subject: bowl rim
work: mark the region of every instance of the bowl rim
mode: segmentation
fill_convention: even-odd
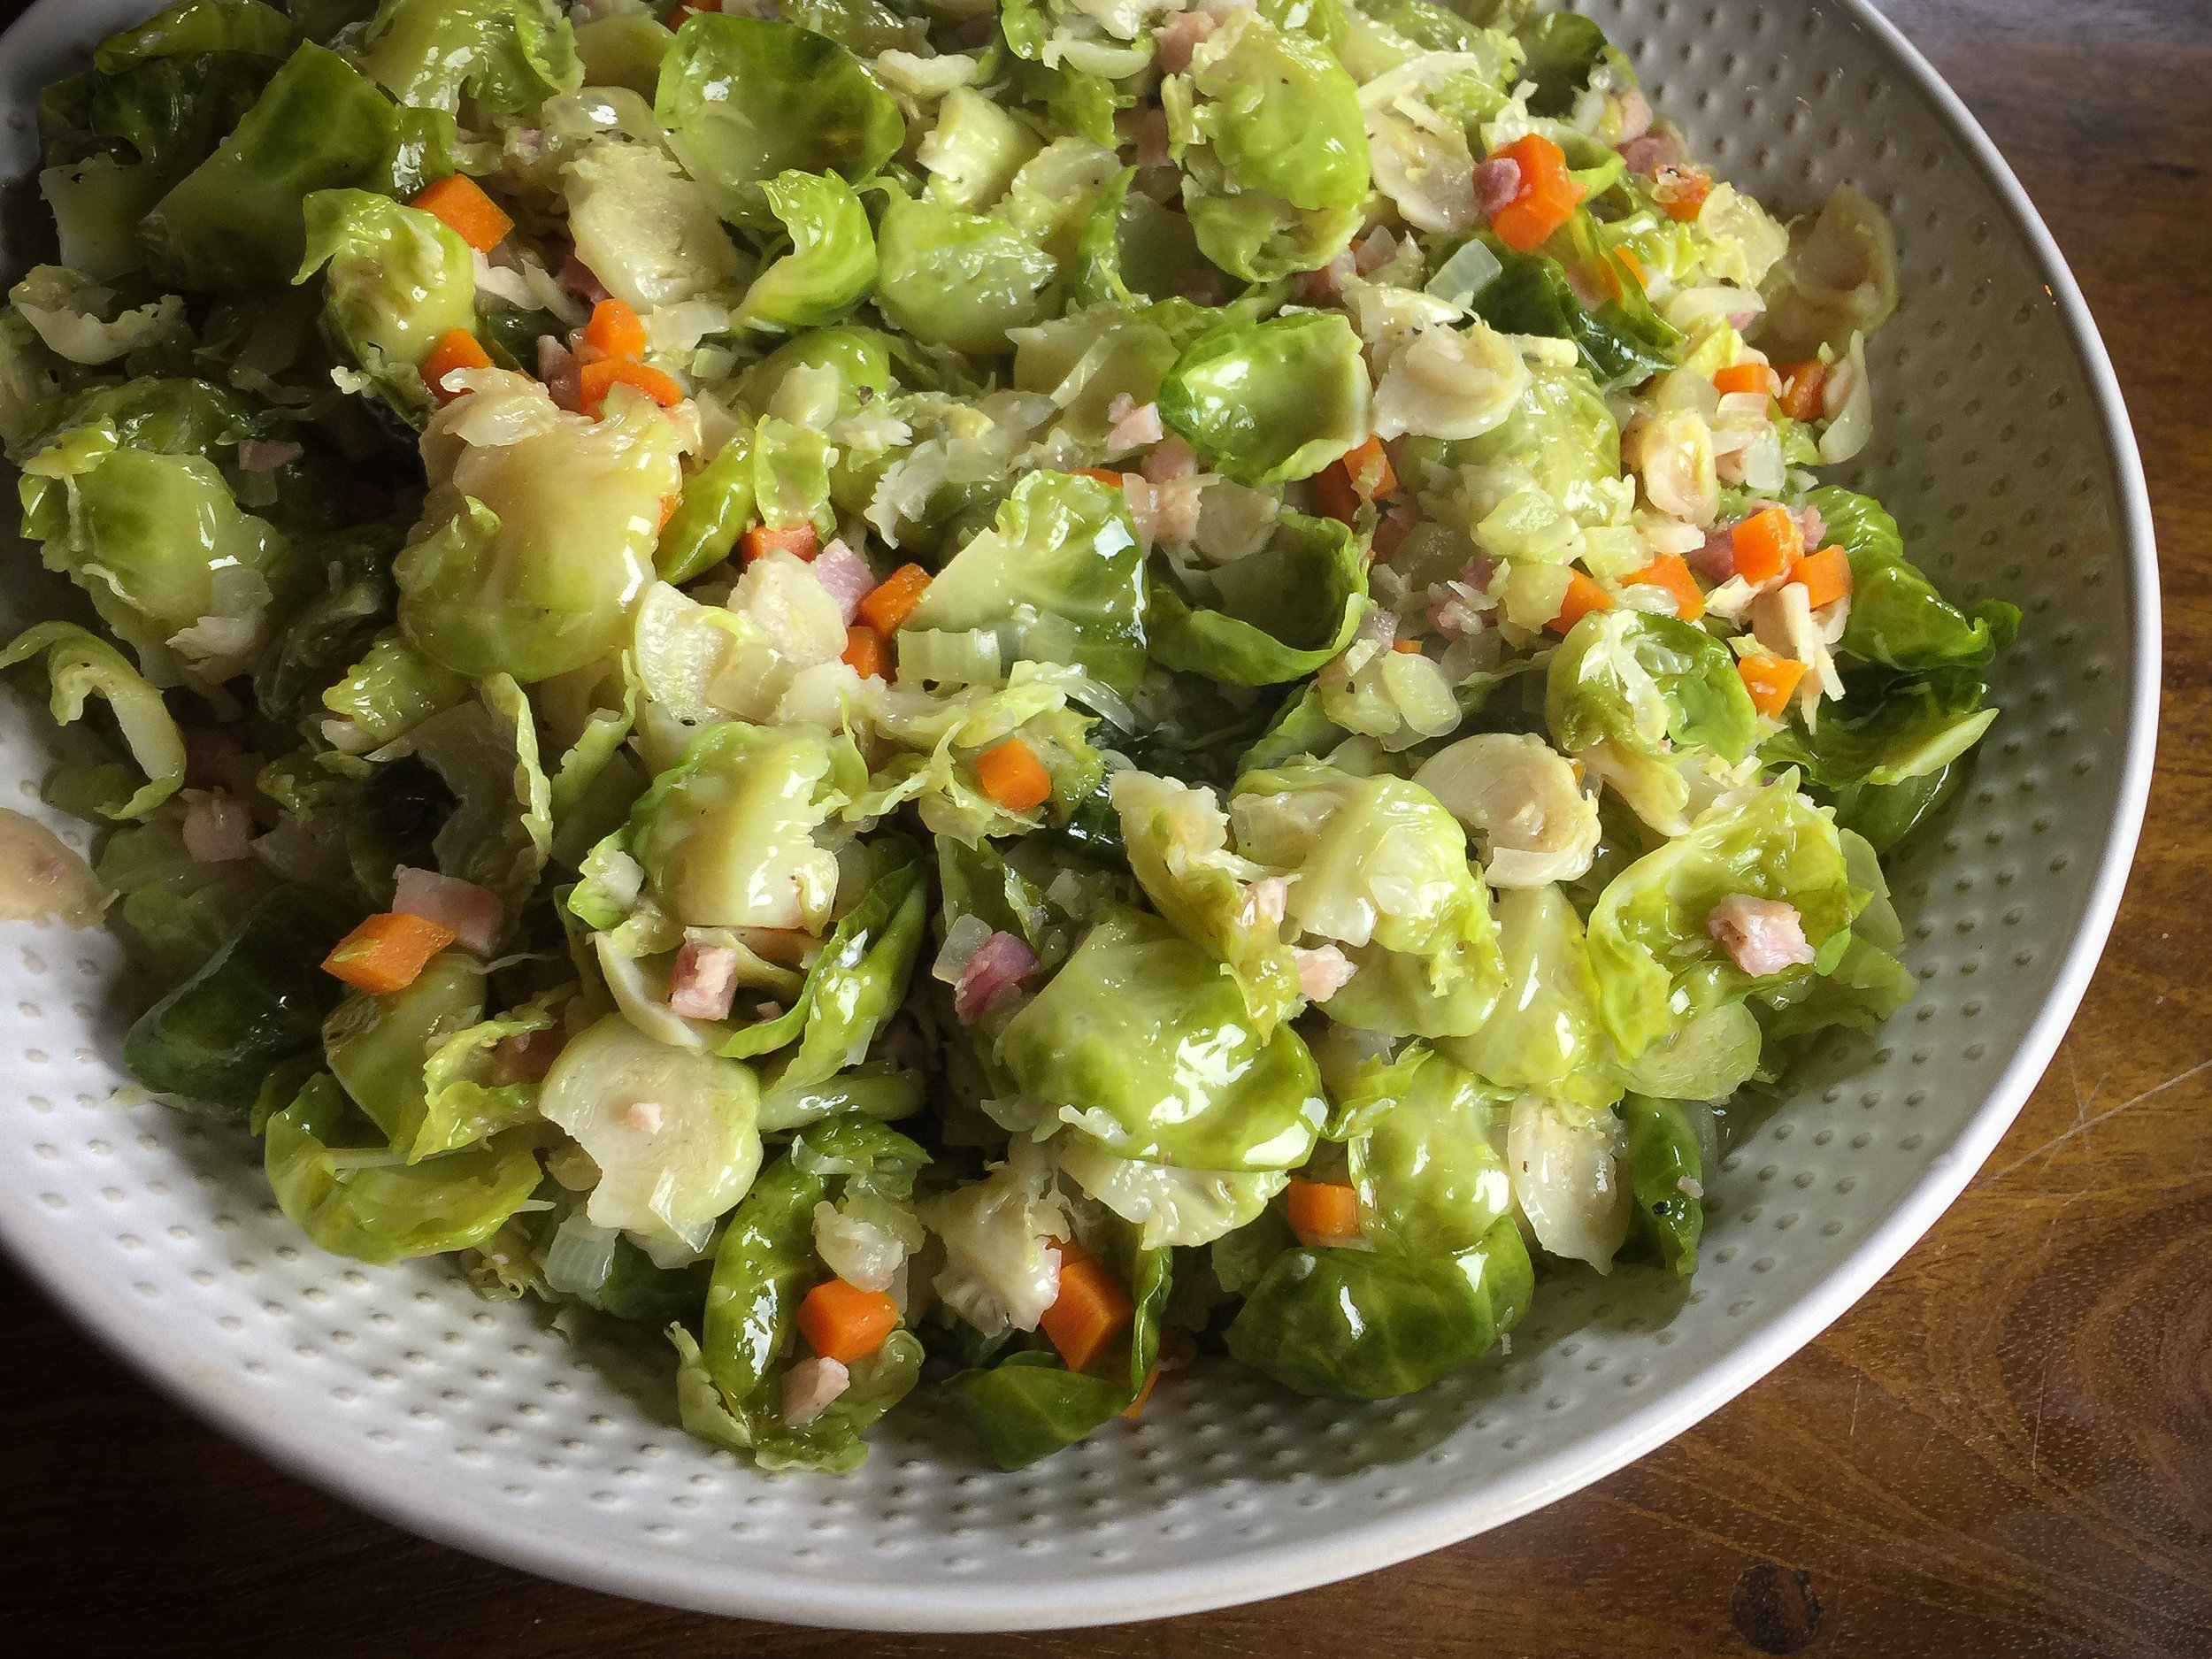
[[[1873,1231],[1803,1296],[1720,1360],[1601,1432],[1496,1479],[1305,1542],[1271,1545],[1188,1567],[1048,1579],[857,1586],[772,1569],[660,1555],[630,1545],[602,1545],[489,1508],[445,1502],[444,1484],[401,1462],[343,1460],[326,1440],[261,1402],[120,1293],[121,1284],[63,1249],[14,1195],[0,1191],[0,1244],[69,1318],[150,1386],[284,1471],[416,1534],[550,1579],[700,1611],[814,1626],[909,1632],[977,1632],[1075,1627],[1160,1618],[1284,1595],[1385,1568],[1509,1522],[1610,1474],[1686,1430],[1756,1383],[1847,1311],[1923,1237],[1995,1148],[2049,1064],[2088,986],[2118,911],[2147,807],[2156,749],[2162,654],[2161,603],[2152,513],[2138,447],[2115,373],[2093,316],[2055,242],[2013,172],[1964,104],[1899,28],[1866,0],[1816,0],[1870,36],[1938,118],[2021,233],[2090,390],[2115,480],[2131,587],[2128,737],[2109,826],[2078,927],[2035,1020],[1973,1118]],[[78,0],[34,0],[0,37],[0,76],[22,35],[65,27]]]

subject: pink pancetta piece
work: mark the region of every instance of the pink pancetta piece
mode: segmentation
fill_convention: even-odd
[[[841,539],[832,541],[817,556],[810,566],[818,581],[838,604],[844,621],[849,626],[857,614],[859,604],[877,584],[872,572],[864,559]]]
[[[1807,549],[1817,550],[1825,541],[1826,527],[1824,516],[1816,506],[1807,505],[1798,514],[1804,543]]]
[[[1775,974],[1789,967],[1813,964],[1816,954],[1806,938],[1799,911],[1786,902],[1739,894],[1724,898],[1709,915],[1707,930],[1742,972],[1757,979]]]
[[[498,896],[475,884],[426,870],[400,866],[396,872],[395,911],[415,915],[449,928],[461,948],[480,956],[490,956],[503,928],[503,908]]]
[[[1123,452],[1162,442],[1165,434],[1156,402],[1137,405],[1130,393],[1117,394],[1107,411],[1111,425],[1108,437],[1110,449]]]
[[[242,741],[232,728],[212,726],[186,726],[182,731],[186,751],[185,786],[189,788],[211,789],[230,782],[234,767],[244,753]]]
[[[1153,31],[1158,64],[1163,74],[1179,74],[1187,70],[1194,48],[1214,34],[1217,25],[1213,17],[1203,12],[1192,11],[1175,13]]]
[[[1647,177],[1659,167],[1675,164],[1681,159],[1679,142],[1671,135],[1647,132],[1621,144],[1618,149],[1631,173]]]
[[[1253,882],[1246,891],[1240,919],[1247,926],[1268,925],[1279,926],[1286,913],[1289,882],[1286,877],[1265,877]]]
[[[219,791],[201,795],[188,804],[182,827],[182,837],[187,851],[196,862],[210,864],[249,856],[254,827],[250,809],[235,796]]]
[[[588,303],[595,305],[611,297],[610,293],[588,266],[572,254],[565,261],[556,277],[557,284],[565,291]]]
[[[1025,941],[1015,934],[996,931],[980,944],[962,971],[955,987],[955,1013],[959,1019],[968,1023],[982,1013],[996,995],[1010,988],[1018,988],[1039,967],[1039,960]]]
[[[1338,253],[1325,266],[1302,273],[1300,279],[1303,296],[1312,303],[1325,304],[1334,300],[1341,291],[1344,282],[1356,273],[1356,260],[1348,249]]]
[[[733,998],[738,952],[734,947],[687,939],[679,949],[671,973],[668,1002],[671,1011],[687,1018],[715,1020],[728,1017]]]
[[[1293,947],[1293,954],[1297,968],[1302,993],[1312,1002],[1325,1003],[1352,978],[1356,969],[1339,947],[1332,944],[1316,948]]]
[[[1194,475],[1198,470],[1196,456],[1190,445],[1179,435],[1165,437],[1141,462],[1141,470],[1147,480],[1156,485]]]
[[[1687,555],[1686,561],[1697,574],[1714,584],[1725,582],[1735,575],[1735,558],[1732,529],[1716,529],[1709,533],[1703,546]]]
[[[810,1356],[794,1363],[785,1372],[782,1383],[782,1417],[787,1425],[800,1428],[810,1424],[849,1387],[850,1371],[840,1361],[822,1356]]]
[[[503,1039],[493,1049],[490,1080],[495,1087],[541,1081],[568,1040],[568,1033],[557,1024],[550,1028],[518,1033]]]
[[[1117,119],[1117,135],[1122,142],[1133,145],[1135,165],[1141,169],[1157,168],[1172,165],[1171,130],[1164,110],[1152,107],[1125,115]]]
[[[1510,157],[1498,157],[1485,161],[1475,168],[1472,180],[1476,201],[1486,218],[1493,217],[1517,196],[1522,188],[1522,173],[1518,162]]]
[[[1201,514],[1202,488],[1194,480],[1186,478],[1154,487],[1153,530],[1156,541],[1185,545],[1196,536]]]

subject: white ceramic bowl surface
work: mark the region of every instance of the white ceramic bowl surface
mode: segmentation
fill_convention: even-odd
[[[1785,1108],[1710,1178],[1704,1264],[1686,1298],[1650,1273],[1551,1275],[1509,1351],[1415,1397],[1363,1407],[1299,1400],[1228,1364],[1172,1378],[1146,1414],[1018,1475],[995,1472],[926,1402],[902,1409],[857,1475],[764,1479],[675,1426],[669,1352],[571,1348],[530,1306],[482,1304],[439,1262],[379,1271],[321,1255],[271,1202],[250,1141],[152,1105],[111,1104],[132,998],[111,938],[15,926],[0,932],[0,1236],[42,1285],[145,1376],[280,1465],[413,1531],[545,1574],[672,1604],[787,1621],[913,1629],[1036,1627],[1149,1617],[1285,1593],[1384,1565],[1509,1520],[1617,1468],[1716,1409],[1833,1320],[1923,1233],[1993,1147],[2047,1061],[2077,1003],[2116,910],[2147,787],[2157,701],[2157,589],[2147,508],[2119,396],[2084,306],[2046,232],[1980,131],[1909,46],[1862,0],[1586,0],[1704,158],[1771,204],[1803,211],[1849,180],[1891,210],[1902,249],[1903,305],[1871,348],[1880,434],[1842,478],[1890,503],[1918,557],[1956,599],[2003,595],[2024,611],[2023,638],[1994,671],[2000,719],[1956,803],[1893,870],[1920,995],[1877,1041],[1838,1040],[1797,1080]],[[40,0],[0,44],[0,176],[35,167],[36,91],[156,0]],[[27,812],[57,743],[42,712],[14,692],[0,701],[0,790]],[[27,553],[6,565],[5,622],[36,617],[55,591]]]

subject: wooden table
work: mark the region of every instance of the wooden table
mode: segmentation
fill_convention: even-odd
[[[28,1652],[663,1655],[1713,1655],[1788,1651],[1809,1592],[1822,1609],[1806,1653],[2049,1659],[2212,1654],[2212,976],[2203,935],[2212,872],[2212,8],[2200,0],[1887,0],[1887,9],[1966,98],[2013,164],[2073,264],[2115,357],[2147,464],[2166,572],[2168,659],[2161,767],[2133,881],[2104,962],[2051,1071],[1987,1168],[1923,1243],[1835,1328],[1717,1417],[1634,1466],[1522,1522],[1391,1571],[1285,1600],[1162,1624],[1042,1637],[864,1639],[708,1619],[547,1584],[410,1537],[275,1472],[134,1382],[12,1273],[0,1267],[1,1394],[12,1431],[0,1464],[0,1622]]]

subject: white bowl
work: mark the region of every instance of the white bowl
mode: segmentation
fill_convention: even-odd
[[[761,1477],[675,1427],[669,1352],[572,1349],[530,1307],[483,1304],[437,1262],[379,1271],[321,1255],[269,1201],[251,1141],[151,1105],[112,1106],[128,993],[109,993],[122,955],[107,936],[11,926],[0,947],[0,1235],[42,1285],[152,1381],[277,1463],[407,1528],[526,1569],[638,1598],[775,1620],[906,1630],[1041,1627],[1152,1617],[1283,1594],[1383,1566],[1508,1521],[1630,1462],[1746,1389],[1850,1306],[1930,1226],[1996,1143],[2053,1053],[2092,972],[2119,900],[2148,786],[2156,715],[2159,603],[2148,509],[2124,411],[2094,327],[2047,234],[1984,134],[1922,59],[1863,0],[1601,1],[1594,9],[1704,157],[1763,198],[1801,211],[1848,180],[1891,209],[1903,252],[1903,305],[1871,349],[1882,430],[1852,476],[1894,509],[1921,560],[1955,597],[2007,596],[2024,611],[2023,637],[1994,671],[1999,721],[1955,803],[1893,872],[1922,994],[1876,1041],[1837,1041],[1797,1080],[1786,1106],[1711,1177],[1705,1263],[1686,1298],[1650,1273],[1549,1276],[1510,1350],[1416,1397],[1361,1407],[1299,1400],[1228,1364],[1172,1378],[1146,1414],[1017,1475],[993,1471],[926,1401],[902,1409],[856,1475]],[[35,166],[36,91],[156,0],[39,0],[0,44],[0,175]],[[32,811],[54,739],[19,695],[0,708],[0,772]],[[6,577],[18,621],[51,591],[22,557]]]

